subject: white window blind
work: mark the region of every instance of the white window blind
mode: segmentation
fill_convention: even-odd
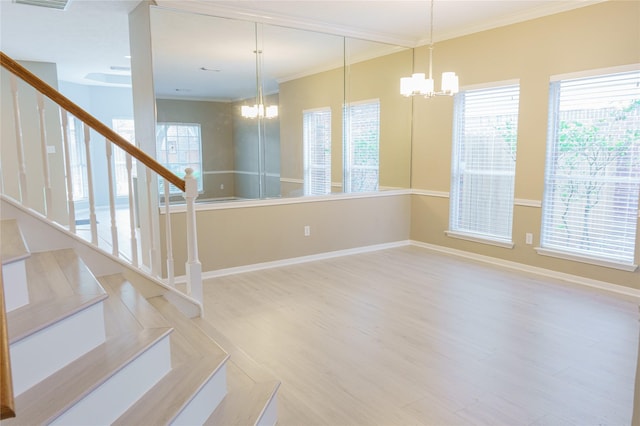
[[[193,176],[197,179],[198,191],[203,191],[202,172],[201,135],[200,124],[196,123],[158,123],[156,130],[156,155],[159,162],[179,177],[184,178],[186,168],[193,168]],[[159,179],[159,188],[160,194],[164,194],[164,179]],[[170,193],[179,193],[182,191],[170,184]]]
[[[640,191],[640,71],[629,72],[557,81],[550,83],[549,123],[541,240],[541,247],[584,257],[626,264],[633,264],[638,217],[638,199]]]
[[[304,186],[304,191],[305,195],[323,195],[331,192],[331,112],[330,108],[323,108],[321,109],[303,111]]]
[[[454,117],[451,194],[450,199],[450,230],[457,232],[510,243],[512,236],[512,227],[519,99],[519,84],[460,92],[454,98]]]
[[[344,192],[365,192],[378,190],[379,180],[379,152],[380,104],[379,100],[349,104],[345,109],[344,114]]]

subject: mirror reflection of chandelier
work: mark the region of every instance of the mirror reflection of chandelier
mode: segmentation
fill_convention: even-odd
[[[264,105],[264,97],[262,83],[262,71],[263,51],[257,48],[253,52],[255,56],[256,70],[257,103],[252,106],[248,105],[241,106],[241,116],[245,118],[254,119],[272,119],[278,116],[278,105]],[[258,24],[255,22],[256,45],[257,47],[259,41],[258,32]]]
[[[446,95],[451,96],[459,92],[459,87],[458,76],[453,72],[443,72],[441,83],[441,91],[437,92],[435,90],[432,68],[433,60],[433,18],[434,0],[431,0],[430,15],[430,30],[429,53],[429,79],[425,78],[425,73],[413,73],[411,77],[405,77],[401,78],[400,87],[401,94],[406,97],[419,95],[429,98],[435,96],[439,96]]]
[[[241,107],[241,113],[242,117],[255,119],[256,118],[261,118],[272,119],[278,117],[278,105],[270,105],[265,108],[265,104],[260,104],[251,106],[245,105]]]

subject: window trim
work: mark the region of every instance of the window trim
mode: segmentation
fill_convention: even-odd
[[[305,196],[319,196],[331,194],[333,186],[331,177],[332,173],[332,160],[333,136],[332,132],[333,120],[333,112],[330,106],[306,109],[302,110],[303,121],[302,119],[303,131],[302,141],[303,149],[303,178],[302,180],[303,192]],[[309,141],[305,138],[306,128],[305,118],[307,114],[316,113],[328,113],[329,117],[329,160],[328,165],[324,167],[325,171],[328,172],[328,184],[328,192],[321,194],[313,194],[312,189],[310,159],[310,152]]]
[[[582,256],[574,253],[553,248],[554,249],[539,247],[534,247],[535,251],[540,255],[566,260],[588,264],[631,272],[635,272],[638,268],[637,264],[631,264],[613,261],[609,259],[605,259],[595,256]]]
[[[452,133],[452,148],[450,180],[449,203],[448,228],[445,233],[448,237],[460,239],[511,249],[516,245],[513,242],[513,220],[514,212],[513,208],[516,204],[515,189],[515,181],[517,170],[517,160],[514,160],[513,182],[514,188],[512,203],[511,226],[511,232],[509,238],[501,238],[494,236],[464,230],[452,229],[452,205],[457,204],[461,201],[455,198],[455,192],[453,186],[454,172],[458,166],[453,164],[454,160],[456,156],[454,152],[457,146],[455,125],[456,119],[456,106],[454,103],[454,129]],[[496,89],[504,87],[514,86],[518,86],[518,95],[520,98],[520,79],[510,79],[471,85],[463,86],[460,92],[457,96],[461,95],[468,91],[487,90]],[[519,99],[517,118],[519,126],[520,106],[520,101]],[[516,156],[517,150],[518,134],[516,130]]]
[[[343,191],[345,192],[352,193],[352,173],[353,165],[351,160],[350,149],[351,134],[349,133],[351,120],[350,115],[350,108],[356,106],[360,105],[377,104],[378,110],[378,120],[377,124],[378,128],[378,142],[377,161],[378,160],[376,189],[369,191],[354,191],[357,192],[375,192],[380,190],[380,154],[381,132],[381,120],[380,120],[382,105],[380,98],[369,99],[347,102],[343,104],[342,112],[343,130],[342,146],[343,156],[343,165],[342,169]],[[347,111],[349,111],[349,115],[347,119]]]
[[[552,121],[551,114],[553,113],[552,108],[557,108],[559,101],[554,105],[551,104],[554,84],[559,84],[555,90],[559,91],[559,85],[562,81],[579,79],[594,78],[607,75],[640,71],[640,63],[610,67],[586,70],[568,73],[552,75],[550,76],[548,85],[549,89],[548,108],[547,138],[546,143],[544,188],[541,207],[540,236],[540,244],[542,245],[545,223],[545,208],[544,204],[547,196],[547,191],[551,190],[547,185],[547,174],[550,151],[551,136],[553,131],[551,127]],[[540,246],[534,248],[539,255],[615,269],[629,272],[633,272],[637,270],[638,266],[635,262],[638,256],[637,250],[634,250],[634,258],[629,262],[618,261],[608,258],[601,257],[596,254],[583,254],[555,247],[545,247]],[[640,227],[636,229],[636,240],[637,240],[640,229]],[[640,219],[640,202],[638,208],[638,216]]]
[[[204,164],[203,151],[202,128],[202,124],[198,122],[162,121],[164,122],[156,122],[156,160],[165,167],[169,169],[169,165],[174,163],[164,163],[159,159],[158,148],[157,131],[160,126],[197,126],[199,137],[199,152],[200,174],[200,179],[196,179],[199,187],[197,192],[200,194],[204,193]],[[180,195],[184,192],[181,191],[172,184],[165,179],[164,180],[163,185],[169,183],[169,196],[171,197]],[[162,197],[164,197],[164,191],[160,189],[161,177],[157,179],[158,194]],[[171,188],[174,188],[178,190],[171,191]]]

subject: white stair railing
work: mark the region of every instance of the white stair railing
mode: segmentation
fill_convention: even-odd
[[[36,95],[37,101],[37,107],[39,120],[40,140],[41,157],[42,165],[42,172],[44,180],[44,207],[47,218],[52,219],[52,193],[50,172],[48,148],[45,114],[44,97],[39,91]]]
[[[197,181],[193,175],[193,170],[187,167],[185,178],[185,189],[184,196],[186,203],[187,250],[186,277],[187,275],[187,292],[197,300],[203,300],[202,273],[202,269],[198,254],[197,239],[197,232],[195,208],[195,201],[198,195],[198,188]]]
[[[18,200],[3,192],[3,198],[29,209],[34,210],[28,203],[29,197],[26,167],[34,174],[42,173],[43,191],[45,195],[44,209],[38,213],[55,222],[69,222],[66,229],[117,258],[139,269],[143,268],[140,258],[149,259],[149,267],[142,270],[163,281],[174,292],[174,264],[173,241],[171,234],[170,199],[169,184],[183,190],[187,209],[186,225],[187,233],[187,258],[185,266],[187,281],[187,295],[202,308],[203,300],[202,273],[198,253],[195,201],[198,195],[197,182],[191,169],[187,169],[184,180],[179,178],[151,157],[130,143],[2,52],[0,52],[1,65],[10,72],[16,142],[16,162],[19,172],[19,183]],[[150,224],[159,219],[159,207],[152,205],[156,198],[155,172],[164,180],[165,192],[165,228],[167,239],[166,256],[167,274],[166,279],[161,275],[157,242],[161,238],[155,233],[150,231],[144,246],[141,241],[137,222],[137,203],[133,173],[133,157],[145,167],[145,182],[142,189],[146,191],[147,205],[145,218]],[[16,76],[23,80],[36,91],[38,118],[37,123],[24,123],[30,126],[40,126],[40,146],[26,146],[22,136],[21,110],[34,107],[19,104],[18,85]],[[126,152],[126,183],[118,182],[120,188],[126,187],[128,200],[118,203],[114,179],[114,144]],[[44,100],[45,96],[59,106],[61,141],[47,140]],[[62,146],[65,170],[64,181],[55,181],[49,176],[48,145]],[[92,148],[91,130],[105,137],[106,155],[97,155],[98,150]],[[38,150],[42,153],[43,164],[27,164],[25,150]],[[129,230],[130,245],[119,244],[118,227]],[[89,217],[87,223],[79,221],[77,216],[81,211],[88,211]],[[96,178],[96,171],[106,169],[106,178]],[[128,207],[128,229],[121,222],[126,222],[126,215],[118,214]],[[62,218],[54,218],[54,212],[67,210]],[[74,197],[74,189],[85,194],[85,198]],[[82,156],[85,162],[73,168],[73,161],[80,161]],[[82,123],[82,127],[72,126],[76,119]],[[96,194],[100,195],[100,206],[96,205]],[[10,177],[2,175],[2,182],[7,181]],[[84,147],[84,156],[80,155],[80,147]],[[146,253],[141,250],[143,246],[148,248]],[[49,132],[50,137],[58,132]]]
[[[165,224],[166,249],[167,255],[166,263],[167,267],[167,277],[168,283],[171,287],[175,287],[174,276],[174,270],[173,247],[171,224],[170,201],[170,189],[169,187],[170,183],[165,179],[163,183],[164,187]]]
[[[86,174],[88,191],[89,213],[89,219],[91,240],[91,244],[98,245],[98,239],[97,220],[95,206],[95,198],[93,180],[93,173],[91,149],[90,127],[86,123],[83,125],[84,135],[86,169]]]
[[[23,138],[18,89],[18,80],[15,75],[11,74],[10,78],[15,131],[16,137],[16,143],[17,161],[19,172],[19,183],[20,201],[27,206],[29,205],[28,194],[27,181],[26,164],[25,160]]]
[[[69,229],[72,233],[76,234],[75,211],[75,207],[73,191],[73,182],[71,170],[71,165],[69,140],[70,128],[69,130],[68,113],[64,110],[60,108],[60,117],[62,125],[63,146],[65,169],[65,180],[67,188],[67,206]]]
[[[110,222],[111,226],[111,238],[112,254],[117,257],[119,253],[118,244],[117,222],[116,217],[116,205],[114,184],[113,171],[114,166],[113,161],[112,145],[107,138],[105,140],[107,166],[108,191],[109,199]]]
[[[130,228],[131,263],[134,267],[138,267],[138,244],[136,234],[136,221],[135,208],[136,202],[134,198],[134,189],[132,171],[132,157],[127,152],[126,157],[127,182],[128,194],[129,218]]]

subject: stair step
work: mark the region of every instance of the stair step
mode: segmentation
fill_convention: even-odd
[[[77,403],[86,401],[93,396],[92,392],[104,388],[105,383],[119,373],[127,374],[126,367],[154,345],[166,339],[173,330],[165,328],[149,329],[133,334],[126,334],[110,339],[39,383],[16,398],[15,405],[17,417],[13,419],[2,420],[3,426],[48,423],[62,415]],[[125,381],[122,386],[126,388],[114,393],[113,398],[103,398],[98,403],[104,405],[123,394],[130,393],[131,381]],[[159,374],[166,374],[161,368],[157,368]],[[97,412],[94,419],[102,418]],[[77,424],[70,420],[67,424]]]
[[[31,303],[8,313],[8,327],[10,342],[14,343],[82,310],[105,299],[107,294],[83,262],[72,249],[59,250],[32,254],[26,261],[29,292],[31,296]]]
[[[199,392],[203,393],[203,405],[208,411],[204,416],[205,420],[211,411],[211,407],[217,406],[224,396],[225,382],[226,376],[223,372],[228,356],[221,360],[215,357],[199,358],[174,368],[162,380],[114,423],[115,425],[166,424],[179,424],[184,423],[177,417],[181,414],[183,419],[192,413],[187,413],[196,399]],[[203,420],[197,421],[191,417],[192,421],[184,422],[187,424],[201,424]],[[204,388],[208,387],[217,388],[208,393]],[[209,383],[216,380],[218,383]],[[194,407],[192,411],[198,409]]]
[[[105,328],[103,302],[107,296],[104,290],[74,251],[69,249],[38,253],[34,253],[24,262],[27,269],[27,284],[31,303],[13,310],[7,314],[8,329],[14,386],[14,392],[18,396],[47,377],[98,346],[105,342]]]
[[[128,311],[143,328],[165,327],[170,326],[169,322],[151,305],[139,290],[135,287],[121,274],[113,274],[115,275],[104,276],[99,278],[99,282],[105,287],[111,296],[117,297]]]
[[[17,222],[15,219],[0,220],[0,234],[2,243],[0,246],[0,257],[1,255],[3,265],[21,260],[27,258],[30,254],[21,231]]]
[[[271,426],[275,424],[277,419],[276,408],[276,394],[279,387],[280,383],[276,381],[270,381],[271,382],[256,383],[249,389],[243,389],[232,392],[228,394],[204,424],[209,425],[241,426],[252,425],[258,425]]]
[[[29,303],[29,297],[25,264],[24,260],[30,255],[17,221],[14,219],[0,221],[0,256],[2,260],[2,272],[4,277],[5,303],[7,312],[10,312]]]
[[[193,354],[200,354],[201,357],[205,354],[210,357],[217,357],[221,359],[227,358],[227,353],[209,336],[200,329],[194,326],[193,322],[188,318],[177,308],[163,297],[155,297],[148,299],[149,303],[169,321],[176,331],[172,337],[172,358],[176,366],[193,358]]]

